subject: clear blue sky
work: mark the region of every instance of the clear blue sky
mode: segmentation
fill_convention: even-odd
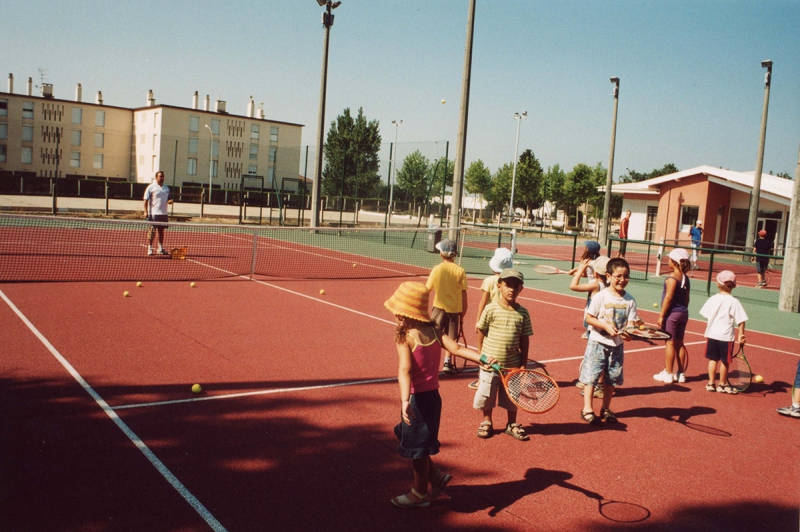
[[[607,165],[613,107],[611,75],[621,79],[614,178],[630,169],[645,172],[670,162],[683,169],[704,164],[742,171],[755,169],[764,91],[762,59],[774,60],[764,171],[795,173],[800,137],[800,6],[798,0],[740,1],[499,1],[477,0],[472,81],[466,162],[482,159],[493,171],[513,159],[516,128],[514,112],[528,111],[530,117],[521,124],[520,150],[532,149],[545,168],[559,163],[566,171],[579,163]],[[0,69],[16,76],[15,92],[22,92],[28,76],[39,82],[38,68],[44,69],[57,98],[72,99],[77,82],[84,86],[84,101],[93,101],[95,91],[103,90],[105,104],[132,107],[144,106],[147,89],[153,89],[158,103],[189,106],[194,91],[227,101],[229,113],[244,114],[249,95],[263,104],[268,118],[304,124],[303,144],[315,144],[323,36],[321,9],[314,0],[145,1],[123,2],[32,0],[6,3],[0,23]],[[345,0],[337,10],[330,45],[327,125],[345,108],[363,108],[368,118],[380,121],[384,142],[395,140],[391,120],[404,120],[399,132],[400,154],[414,142],[450,140],[450,158],[455,152],[468,4],[466,0]]]

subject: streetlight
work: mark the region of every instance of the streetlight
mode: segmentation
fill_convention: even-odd
[[[755,172],[750,204],[745,245],[745,251],[752,251],[754,242],[758,215],[764,150],[767,122],[772,67],[773,63],[770,59],[761,62],[761,66],[767,69],[765,76],[765,90],[762,114],[760,138]]]
[[[209,191],[208,200],[211,204],[211,196],[213,177],[213,132],[211,128],[207,123],[203,126],[208,129],[210,134],[209,157]]]
[[[392,173],[389,177],[389,184],[390,192],[389,203],[387,209],[387,215],[388,225],[391,225],[391,209],[393,202],[393,188],[394,180],[396,177],[397,142],[399,126],[403,124],[403,120],[398,120],[400,121],[393,120],[391,124],[395,126],[395,134],[394,149],[392,155]]]
[[[614,97],[614,107],[610,147],[609,165],[607,175],[604,202],[603,218],[598,239],[602,246],[607,243],[610,221],[610,206],[615,148],[615,141],[617,120],[618,104],[619,88],[620,78],[616,77],[611,77],[610,82],[614,84],[613,99]]]
[[[517,165],[517,158],[521,120],[527,118],[527,110],[522,113],[514,113],[514,118],[517,122],[517,126],[514,161],[512,176],[512,181],[511,194],[509,208],[509,226],[511,226],[515,215],[514,206],[515,181]]]
[[[318,227],[319,223],[319,214],[322,172],[324,132],[327,78],[328,56],[329,41],[330,29],[334,22],[334,16],[331,11],[339,7],[342,2],[338,1],[333,2],[329,0],[316,0],[319,5],[326,8],[322,15],[322,22],[325,32],[323,50],[323,57],[317,134],[317,162],[315,172],[315,180],[312,189],[312,210],[310,223],[311,227]]]

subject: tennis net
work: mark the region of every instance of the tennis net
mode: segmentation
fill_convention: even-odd
[[[158,235],[153,241],[154,255],[148,255],[149,234],[153,223],[142,220],[123,220],[42,216],[0,215],[0,282],[67,281],[147,281],[196,280],[258,275],[280,278],[310,279],[314,278],[351,279],[415,276],[424,276],[441,260],[434,246],[442,231],[409,228],[316,228],[244,226],[240,225],[169,223],[165,230],[165,255],[157,254]],[[463,255],[458,259],[469,273],[487,275],[487,262],[497,246],[511,246],[511,234],[507,231],[460,228],[456,230]]]

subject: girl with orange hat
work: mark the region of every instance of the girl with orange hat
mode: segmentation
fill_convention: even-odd
[[[400,411],[401,419],[394,432],[400,443],[396,451],[402,456],[413,460],[414,485],[409,493],[393,498],[391,502],[400,508],[428,507],[453,477],[434,466],[431,456],[439,452],[440,444],[438,437],[441,413],[441,398],[438,391],[442,347],[451,353],[481,364],[479,354],[459,344],[436,329],[428,313],[429,292],[424,284],[416,282],[404,282],[384,305],[393,314],[398,325],[395,336],[399,361],[398,378],[401,406]],[[497,361],[492,357],[488,357],[486,362],[492,364]]]

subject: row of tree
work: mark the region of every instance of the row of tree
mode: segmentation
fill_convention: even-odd
[[[378,121],[368,121],[361,108],[354,119],[348,107],[331,125],[325,146],[326,161],[323,171],[322,191],[324,195],[363,198],[386,198],[387,185],[381,181],[379,153],[382,141]],[[557,165],[544,170],[532,150],[527,149],[519,156],[514,183],[514,210],[522,209],[528,218],[546,201],[569,213],[579,212],[581,206],[593,206],[597,216],[602,216],[603,197],[597,188],[605,185],[607,169],[600,163],[593,167],[580,163],[567,173]],[[395,199],[422,203],[431,202],[431,198],[445,196],[453,183],[454,161],[443,158],[431,161],[418,150],[406,156],[396,171]],[[505,164],[493,173],[480,159],[469,165],[464,174],[464,189],[469,193],[478,195],[488,203],[488,208],[497,213],[508,212],[514,171],[513,161]],[[679,171],[672,163],[647,173],[632,171],[621,177],[620,182],[636,182]],[[611,217],[617,217],[621,215],[622,196],[612,196]]]

